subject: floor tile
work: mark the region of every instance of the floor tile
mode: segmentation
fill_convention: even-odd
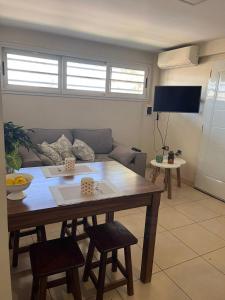
[[[197,254],[188,247],[185,245],[173,235],[169,232],[162,232],[164,233],[159,233],[157,236],[156,242],[155,255],[154,259],[156,263],[161,269],[165,269],[169,267],[173,266],[177,264],[193,258],[197,256]]]
[[[141,266],[142,254],[142,250],[139,245],[133,245],[131,248],[132,261],[133,275],[134,280],[139,280],[140,276]],[[108,277],[112,282],[112,280],[116,280],[120,278],[122,278],[122,276],[119,270],[117,271],[119,272],[111,272],[111,266],[110,264],[107,273]],[[123,265],[125,265],[124,258],[124,253],[123,249],[122,249],[118,251],[118,257],[120,261]],[[153,264],[153,273],[157,273],[157,272],[161,271],[159,267],[154,263]]]
[[[201,255],[211,251],[216,250],[225,246],[225,241],[210,232],[201,226],[197,224],[193,224],[181,228],[172,230],[171,232],[188,246],[196,252]]]
[[[225,276],[214,268],[203,259],[199,257],[194,259],[171,268],[165,271],[172,280],[187,293],[192,300],[225,300]]]
[[[210,220],[204,221],[200,223],[198,223],[209,231],[217,235],[225,240],[225,216],[221,216]]]
[[[186,300],[190,299],[177,285],[173,283],[173,281],[168,278],[163,272],[159,272],[159,273],[153,275],[151,283],[145,284],[141,283],[140,281],[136,281],[134,284],[134,296],[128,296],[126,292],[126,288],[124,287],[119,288],[118,290],[120,294],[124,300]]]
[[[200,202],[195,202],[191,203],[186,203],[175,206],[176,210],[182,213],[192,220],[198,222],[216,217],[220,215],[220,214],[217,213],[200,204],[198,203]]]
[[[18,273],[14,273],[12,276],[12,283],[13,281],[12,288],[12,299],[15,300],[21,300],[30,299],[31,294],[32,282],[32,275],[30,270],[26,270]],[[47,290],[47,295],[46,300],[50,300],[51,298],[49,293]]]
[[[206,207],[211,210],[220,215],[225,215],[225,202],[223,202],[214,198],[213,198],[209,196],[204,199],[198,202],[200,204],[205,207]]]
[[[138,238],[140,238],[144,236],[145,217],[137,215],[135,215],[135,219],[132,215],[127,215],[129,216],[119,216],[115,218],[120,222]],[[160,226],[157,226],[157,231],[160,232],[164,231],[165,229]]]
[[[138,215],[142,215],[145,210],[144,206],[142,211],[142,208],[136,208],[130,209],[119,211],[115,213],[115,216],[121,216],[134,215],[132,214]]]
[[[181,213],[175,210],[174,208],[168,207],[169,208],[164,208],[159,211],[159,216],[158,221],[161,226],[168,230],[175,228],[181,227],[192,223],[194,222]]]
[[[204,258],[208,260],[209,263],[213,265],[219,270],[225,274],[225,248],[223,248],[209,253],[205,255],[204,254]]]
[[[26,271],[30,271],[31,267],[30,262],[30,257],[28,252],[24,252],[26,253],[21,253],[19,256],[18,262],[18,266],[14,268],[12,266],[11,269],[11,274],[19,273],[22,272]],[[12,265],[12,251],[10,251],[10,262]]]

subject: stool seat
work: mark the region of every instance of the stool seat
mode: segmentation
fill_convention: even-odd
[[[72,237],[68,237],[70,238],[57,239],[39,243],[31,245],[30,250],[30,255],[32,271],[35,276],[48,276],[62,272],[64,272],[71,269],[80,267],[80,266],[84,265],[84,259],[82,254],[77,244]]]
[[[89,227],[86,230],[87,233],[91,240],[95,241],[94,242],[95,247],[97,248],[99,252],[107,252],[118,249],[135,244],[138,242],[137,238],[126,228],[120,223],[116,221],[108,223],[102,224],[101,224],[97,226]]]

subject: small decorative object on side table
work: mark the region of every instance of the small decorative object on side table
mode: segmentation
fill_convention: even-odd
[[[152,160],[151,163],[151,164],[154,168],[153,173],[152,182],[155,183],[157,176],[160,172],[161,167],[162,168],[165,169],[165,176],[164,180],[165,184],[165,190],[169,191],[168,192],[168,198],[171,199],[172,197],[171,175],[171,171],[172,169],[176,169],[177,173],[177,186],[180,187],[181,187],[181,180],[180,169],[182,165],[186,164],[186,161],[180,158],[176,157],[173,163],[169,163],[169,159],[165,157],[162,163],[158,163],[156,160]]]

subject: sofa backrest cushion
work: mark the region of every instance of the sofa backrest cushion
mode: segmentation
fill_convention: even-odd
[[[87,144],[93,149],[96,154],[107,154],[111,152],[113,147],[113,144],[112,131],[109,127],[105,129],[74,129],[72,130],[74,139],[78,139],[83,141]]]
[[[72,133],[70,129],[49,129],[37,128],[33,128],[32,131],[34,132],[31,132],[30,130],[29,135],[33,144],[35,145],[43,143],[45,141],[48,143],[52,143],[58,140],[63,134],[69,139],[72,144],[73,142],[73,138]]]

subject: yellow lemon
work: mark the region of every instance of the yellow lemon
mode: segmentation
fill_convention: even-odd
[[[15,184],[18,185],[23,185],[28,183],[28,181],[25,177],[21,176],[17,176],[15,179]]]
[[[13,178],[7,178],[6,181],[6,185],[14,185],[15,183],[15,179]]]

